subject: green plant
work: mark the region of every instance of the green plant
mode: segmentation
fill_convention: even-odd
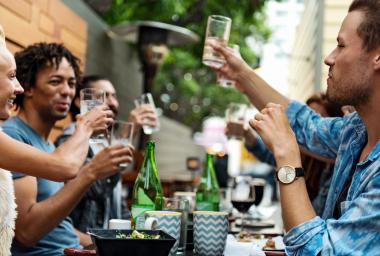
[[[265,43],[271,32],[265,24],[265,15],[263,11],[265,0],[242,0],[236,1],[204,0],[114,0],[111,7],[103,16],[108,24],[113,25],[126,21],[149,20],[164,22],[188,28],[200,36],[201,40],[196,44],[171,48],[156,78],[153,94],[158,107],[162,108],[165,115],[189,126],[195,131],[200,129],[204,117],[212,115],[223,116],[228,102],[248,102],[244,96],[235,89],[226,89],[216,85],[216,78],[214,72],[201,63],[204,35],[208,15],[216,14],[231,17],[232,23],[230,42],[239,44],[243,58],[253,67],[258,66],[260,58],[247,45],[247,37],[254,37],[256,42]]]

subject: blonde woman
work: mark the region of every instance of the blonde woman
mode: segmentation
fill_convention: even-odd
[[[40,177],[56,181],[64,181],[75,178],[85,158],[88,148],[88,141],[92,133],[105,129],[112,121],[112,112],[105,106],[97,108],[78,119],[77,124],[76,131],[73,136],[52,153],[46,153],[38,150],[28,145],[12,139],[0,130],[0,169],[0,201],[0,255],[10,255],[10,249],[14,233],[16,213],[16,205],[14,199],[14,192],[11,174],[7,170],[29,172],[25,174]],[[13,102],[17,94],[23,93],[23,90],[16,78],[16,66],[14,58],[5,45],[5,40],[4,31],[0,25],[0,120],[7,120],[10,116]]]

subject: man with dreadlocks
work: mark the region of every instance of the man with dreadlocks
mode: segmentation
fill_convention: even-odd
[[[90,162],[83,166],[76,177],[65,184],[51,181],[26,175],[23,171],[19,173],[13,172],[14,185],[18,214],[16,225],[15,237],[11,250],[13,255],[63,255],[64,248],[69,247],[80,248],[79,240],[75,233],[68,215],[91,185],[96,180],[115,174],[119,169],[119,164],[132,161],[132,148],[120,145],[107,147],[97,154]],[[72,100],[75,94],[77,81],[80,75],[78,59],[61,44],[51,43],[40,43],[28,47],[15,55],[16,63],[18,68],[17,77],[26,94],[16,98],[15,102],[19,110],[18,114],[4,123],[3,128],[4,132],[18,140],[47,152],[54,151],[54,144],[48,140],[48,136],[55,122],[66,117],[69,111]],[[108,116],[113,116],[110,111]]]

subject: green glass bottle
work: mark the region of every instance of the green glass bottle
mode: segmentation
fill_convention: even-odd
[[[132,211],[133,222],[135,229],[144,229],[144,215],[145,211],[152,210],[161,210],[163,202],[163,192],[159,177],[158,172],[155,161],[155,155],[154,151],[155,147],[155,143],[152,141],[148,141],[146,144],[144,161],[142,166],[136,179],[133,190],[131,211]]]
[[[216,178],[215,170],[214,165],[214,159],[212,154],[207,153],[204,171],[199,185],[196,194],[196,209],[204,211],[219,211],[220,192],[218,182]]]

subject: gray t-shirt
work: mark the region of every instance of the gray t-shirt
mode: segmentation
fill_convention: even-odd
[[[33,247],[23,247],[15,241],[12,246],[12,255],[16,256],[19,255],[63,255],[64,248],[81,248],[79,240],[74,231],[70,217],[66,217],[57,227],[47,234]],[[51,152],[55,150],[54,144],[50,141],[46,141],[29,126],[18,117],[13,117],[5,122],[2,127],[5,133],[17,140],[33,146],[45,152]],[[41,178],[37,178],[37,202],[42,201],[52,196],[64,186],[64,183],[60,182],[55,182]],[[13,179],[21,178],[27,175],[20,173],[12,172]]]

